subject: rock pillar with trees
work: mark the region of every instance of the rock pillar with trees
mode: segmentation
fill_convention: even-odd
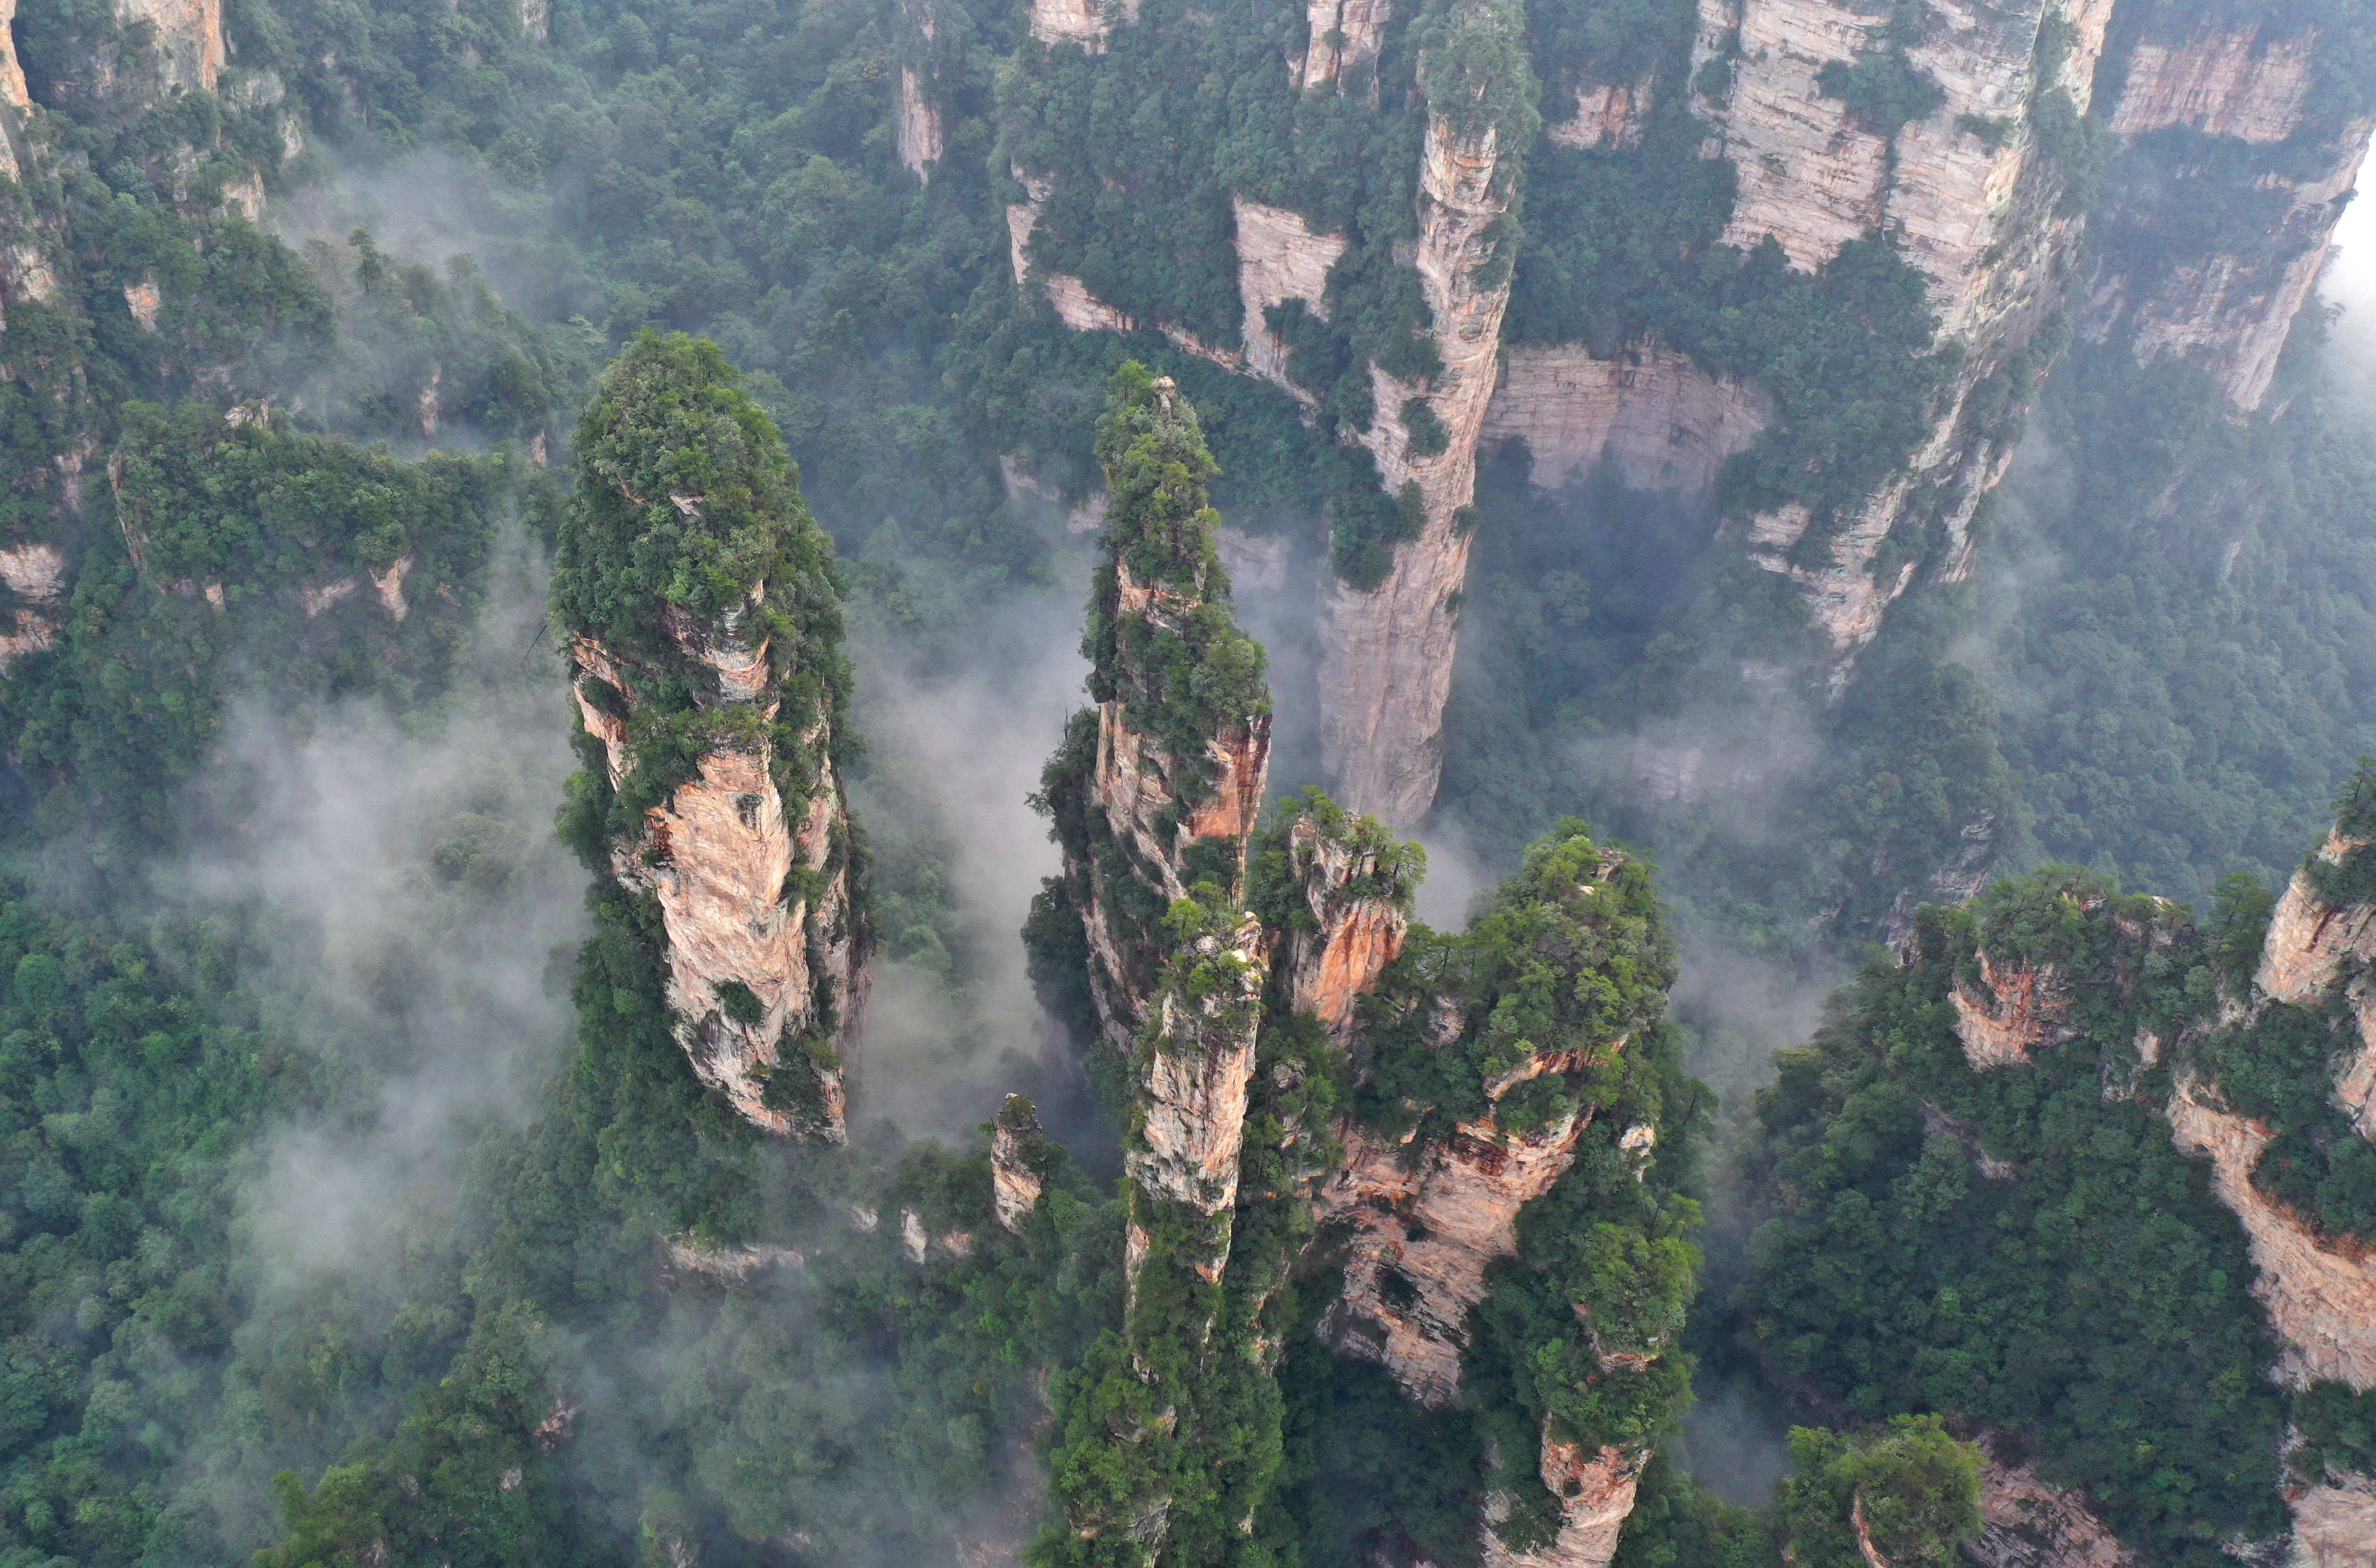
[[[844,1061],[866,992],[870,944],[862,901],[861,849],[840,782],[849,673],[841,648],[840,588],[829,541],[808,513],[778,432],[713,343],[646,333],[608,369],[576,434],[577,498],[558,543],[552,605],[566,647],[587,767],[573,779],[563,827],[593,865],[641,902],[663,958],[673,1031],[701,1081],[759,1127],[839,1142],[845,1137]]]

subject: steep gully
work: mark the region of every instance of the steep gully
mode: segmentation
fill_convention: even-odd
[[[1772,238],[1799,269],[1814,270],[1861,233],[1887,232],[1926,279],[1939,348],[1954,350],[1955,370],[1927,412],[1928,433],[1902,468],[1839,517],[1821,520],[1800,504],[1727,519],[1724,536],[1758,565],[1796,583],[1838,676],[1920,573],[1954,582],[1971,569],[1973,517],[2012,457],[2008,434],[2038,371],[2026,350],[2064,313],[2087,341],[2120,343],[2141,362],[2199,355],[2240,414],[2263,404],[2282,344],[2312,285],[2372,126],[2310,120],[2318,35],[2265,24],[2195,23],[2171,0],[1926,0],[1905,62],[1939,87],[1936,108],[1890,131],[1823,90],[1826,68],[1850,65],[1881,48],[1871,8],[1833,0],[1700,0],[1692,80],[1716,64],[1730,74],[1720,100],[1666,79],[1546,84],[1547,138],[1565,147],[1633,148],[1657,94],[1686,92],[1706,133],[1702,154],[1732,161],[1740,192],[1724,240],[1745,248]],[[1509,196],[1497,172],[1515,151],[1434,116],[1427,125],[1419,175],[1417,269],[1444,371],[1420,384],[1371,371],[1378,410],[1421,397],[1450,434],[1442,453],[1415,455],[1398,420],[1381,416],[1364,437],[1389,494],[1417,483],[1425,517],[1374,590],[1331,583],[1319,605],[1323,756],[1348,804],[1408,828],[1432,803],[1470,535],[1463,524],[1482,445],[1525,437],[1538,484],[1554,488],[1608,459],[1629,486],[1705,498],[1724,458],[1746,448],[1774,417],[1763,388],[1705,369],[1656,339],[1614,349],[1503,343],[1508,270],[1491,266],[1491,235]],[[1013,269],[1074,330],[1158,328],[1185,351],[1277,384],[1307,404],[1262,313],[1290,298],[1325,317],[1328,272],[1348,242],[1239,196],[1233,206],[1245,349],[1216,350],[1174,324],[1131,321],[1071,277],[1036,268],[1028,247],[1047,186],[1031,170],[1016,170],[1028,199],[1008,209]],[[2291,156],[2238,166],[2204,154],[2178,183],[2132,182],[2093,215],[2101,257],[2090,277],[2073,274],[2089,216],[2071,209],[2064,157],[2100,79],[2118,91],[2099,111],[2121,157],[2190,136],[2204,148],[2286,148]],[[1375,98],[1374,63],[1394,14],[1387,0],[1312,0],[1306,49],[1289,66],[1300,90]],[[1039,0],[1030,12],[1035,38],[1098,51],[1135,9],[1082,0]],[[2205,242],[2184,222],[2205,201],[2251,196],[2276,214],[2262,232]]]

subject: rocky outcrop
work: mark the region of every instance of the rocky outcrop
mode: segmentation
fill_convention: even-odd
[[[1626,487],[1695,498],[1707,494],[1724,460],[1747,448],[1774,416],[1771,399],[1751,382],[1704,373],[1688,356],[1652,341],[1632,346],[1610,358],[1598,358],[1581,345],[1512,348],[1506,352],[1501,383],[1489,405],[1479,438],[1487,447],[1515,439],[1527,443],[1532,483],[1550,490],[1580,480],[1605,461]]]
[[[220,0],[119,0],[121,18],[128,24],[144,24],[152,30],[154,54],[165,88],[211,92],[216,89],[225,59]]]
[[[2298,870],[2274,909],[2254,980],[2260,991],[2278,1002],[2314,1005],[2334,984],[2346,963],[2376,959],[2376,907],[2361,905],[2339,906],[2329,903],[2320,891],[2309,867]],[[2365,847],[2364,841],[2332,834],[2315,854],[2316,861],[2331,867]]]
[[[1046,45],[1075,44],[1092,53],[1102,53],[1113,26],[1137,20],[1137,0],[1031,0],[1028,12],[1031,38]]]
[[[1030,1100],[1012,1094],[1004,1101],[994,1126],[991,1149],[994,1208],[1000,1226],[1011,1232],[1021,1232],[1043,1194],[1048,1160],[1047,1141]]]
[[[688,1238],[670,1238],[665,1244],[665,1264],[671,1273],[695,1275],[722,1284],[740,1285],[757,1274],[781,1267],[799,1267],[804,1265],[803,1254],[791,1247],[775,1244],[751,1243],[721,1248],[708,1247]]]
[[[2196,18],[2192,7],[2137,0],[2144,16],[2109,123],[2121,143],[2097,224],[2103,258],[2090,290],[2085,330],[2090,339],[2124,343],[2138,362],[2200,358],[2238,410],[2255,410],[2265,400],[2286,339],[2311,291],[2376,123],[2365,111],[2313,113],[2322,40],[2299,22]],[[2225,210],[2228,220],[2205,223],[2204,212]]]
[[[1546,125],[1545,138],[1555,145],[1582,148],[1632,148],[1641,143],[1655,86],[1652,78],[1646,77],[1632,84],[1588,84],[1575,89],[1573,117]]]
[[[1950,992],[1958,1033],[1967,1061],[1975,1071],[2028,1063],[2035,1051],[2069,1036],[2070,998],[2064,978],[2056,966],[1997,965],[1984,950],[1978,956],[1979,983],[1976,986],[1958,975]]]
[[[1507,1134],[1490,1117],[1461,1124],[1441,1141],[1382,1145],[1355,1128],[1340,1129],[1347,1161],[1320,1190],[1317,1206],[1322,1220],[1345,1232],[1344,1288],[1321,1327],[1322,1337],[1340,1352],[1381,1364],[1411,1398],[1430,1408],[1449,1408],[1457,1398],[1468,1313],[1484,1296],[1487,1266],[1514,1252],[1519,1210],[1546,1193],[1571,1164],[1590,1116],[1583,1111],[1525,1134]],[[1456,1033],[1457,1017],[1445,1017],[1442,1028]]]
[[[1157,1228],[1168,1229],[1165,1264],[1189,1271],[1206,1285],[1218,1284],[1229,1255],[1247,1107],[1266,969],[1265,934],[1251,915],[1237,914],[1191,940],[1173,958],[1143,1036],[1131,1137],[1125,1146],[1124,1166],[1131,1183],[1130,1218],[1125,1229],[1126,1327],[1135,1315],[1140,1283]]]
[[[1313,232],[1301,214],[1237,197],[1233,198],[1239,284],[1243,311],[1244,360],[1248,369],[1282,387],[1308,407],[1316,404],[1313,394],[1288,377],[1285,345],[1267,325],[1266,311],[1289,301],[1300,301],[1318,318],[1327,320],[1326,291],[1328,274],[1341,257],[1348,243],[1341,233]]]
[[[1609,1446],[1591,1453],[1576,1444],[1559,1442],[1545,1433],[1538,1464],[1542,1483],[1561,1501],[1562,1526],[1553,1542],[1537,1550],[1519,1552],[1505,1547],[1491,1526],[1497,1521],[1495,1504],[1488,1503],[1488,1526],[1482,1534],[1481,1561],[1486,1568],[1606,1568],[1615,1554],[1624,1524],[1633,1510],[1643,1460]],[[1501,1502],[1498,1507],[1506,1517],[1507,1503]]]
[[[1409,847],[1392,840],[1373,819],[1349,818],[1323,799],[1307,802],[1284,830],[1284,856],[1298,907],[1276,934],[1275,967],[1292,1011],[1315,1015],[1342,1045],[1352,1034],[1357,1003],[1372,991],[1384,969],[1400,955],[1409,929],[1409,908],[1419,870]]]
[[[21,112],[30,107],[30,92],[14,42],[13,26],[18,0],[0,0],[0,104],[11,111]]]
[[[2242,1221],[2258,1273],[2253,1288],[2283,1344],[2276,1374],[2293,1387],[2332,1379],[2362,1392],[2376,1387],[2376,1261],[2362,1247],[2329,1245],[2288,1208],[2258,1190],[2251,1177],[2273,1134],[2269,1129],[2222,1107],[2203,1085],[2189,1082],[2175,1093],[2167,1108],[2179,1148],[2210,1158],[2213,1193]]]
[[[932,78],[933,53],[939,35],[938,0],[902,0],[899,10],[902,59],[898,67],[896,110],[896,146],[902,165],[920,179],[927,179],[945,151],[944,121]]]
[[[1079,278],[1038,268],[1029,258],[1028,246],[1051,187],[1050,181],[1031,177],[1016,169],[1014,178],[1026,189],[1027,200],[1007,205],[1004,209],[1009,236],[1011,268],[1018,287],[1028,291],[1033,279],[1062,322],[1073,331],[1133,331],[1137,325],[1130,316],[1096,299]]]
[[[2376,1568],[2376,1481],[2359,1475],[2306,1489],[2288,1500],[2294,1521],[2295,1537],[2288,1568]]]
[[[1375,101],[1377,93],[1376,63],[1392,9],[1391,0],[1307,0],[1307,38],[1303,52],[1291,66],[1297,85],[1306,91],[1334,88],[1336,91]]]
[[[936,105],[925,95],[921,75],[913,66],[903,66],[899,73],[897,137],[897,152],[902,164],[920,178],[928,177],[932,167],[940,160],[945,148],[942,117]]]
[[[1397,546],[1386,579],[1372,591],[1332,581],[1321,612],[1322,754],[1347,805],[1402,830],[1420,820],[1432,805],[1441,770],[1443,714],[1457,637],[1456,597],[1464,581],[1471,538],[1467,513],[1473,497],[1478,444],[1496,381],[1500,330],[1509,294],[1509,270],[1494,266],[1508,197],[1495,125],[1466,130],[1442,109],[1430,114],[1420,174],[1420,232],[1415,257],[1443,370],[1426,380],[1400,380],[1371,365],[1374,417],[1365,439],[1388,495],[1415,486],[1423,517],[1416,537]],[[1416,451],[1398,410],[1416,398],[1442,425],[1448,439],[1433,456]]]
[[[839,1066],[785,1060],[788,1039],[829,1015],[825,1043],[836,1056],[849,1044],[865,983],[861,956],[848,932],[848,875],[829,870],[844,815],[838,787],[825,779],[795,822],[788,818],[766,750],[720,744],[700,759],[697,773],[647,814],[642,832],[613,848],[612,871],[624,883],[650,891],[659,903],[668,938],[669,1001],[695,1074],[747,1119],[779,1134],[801,1130],[794,1111],[768,1104],[768,1083],[778,1069],[816,1075],[818,1102],[813,1120],[831,1137],[839,1138],[845,1112]],[[624,785],[636,762],[629,744],[638,682],[597,642],[581,636],[573,646],[580,716],[588,732],[603,740],[614,787]],[[723,679],[751,679],[766,658],[764,639],[754,650],[704,648]],[[624,718],[602,712],[590,694],[599,681],[625,699]],[[816,893],[786,897],[796,869]]]
[[[2053,1487],[2038,1477],[2031,1464],[2009,1465],[1992,1456],[1982,1470],[1980,1502],[1982,1533],[1964,1547],[1965,1554],[1982,1568],[2130,1568],[2137,1560],[2091,1511],[2083,1493]]]

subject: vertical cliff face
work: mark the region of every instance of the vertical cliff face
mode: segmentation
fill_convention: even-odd
[[[165,89],[215,90],[225,59],[220,0],[121,0],[120,15],[126,23],[144,24],[152,30],[153,46]]]
[[[1304,50],[1294,65],[1295,84],[1303,90],[1329,89],[1375,101],[1378,89],[1375,66],[1393,6],[1390,0],[1307,0],[1307,38]]]
[[[1746,520],[1752,558],[1800,584],[1818,626],[1842,656],[1875,635],[1886,608],[1913,580],[1919,559],[1881,565],[1889,540],[1931,533],[1940,571],[1952,578],[1967,569],[1969,520],[2011,457],[2002,414],[1974,396],[1995,377],[2026,377],[2020,360],[2048,315],[2062,300],[2082,220],[2062,201],[2111,7],[2098,0],[2025,0],[1978,6],[1921,4],[1883,13],[1822,0],[1746,0],[1703,26],[1703,50],[1729,69],[1730,93],[1711,124],[1714,141],[1738,170],[1740,191],[1724,238],[1746,249],[1772,238],[1799,268],[1817,269],[1862,232],[1883,230],[1926,279],[1940,347],[1953,352],[1954,371],[1926,413],[1930,431],[1901,469],[1809,547],[1805,537],[1819,521],[1805,505],[1787,505]]]
[[[941,18],[938,0],[903,0],[897,10],[898,58],[897,92],[896,143],[901,164],[921,179],[927,179],[946,150],[942,87],[938,79],[936,47],[940,42]]]
[[[2326,81],[2334,50],[2315,22],[2196,15],[2193,6],[2131,0],[2121,15],[2132,45],[2118,62],[2124,73],[2109,124],[2119,143],[2097,226],[2102,258],[2091,288],[2085,332],[2092,339],[2123,344],[2140,363],[2198,357],[2238,410],[2255,410],[2264,402],[2286,338],[2312,288],[2376,122],[2367,84]]]
[[[697,1075],[748,1120],[773,1132],[844,1136],[843,1065],[866,993],[868,944],[836,753],[848,674],[839,656],[838,591],[827,543],[802,504],[777,432],[709,344],[647,336],[612,365],[579,432],[579,498],[555,564],[554,613],[570,635],[571,673],[580,720],[600,770],[580,778],[602,805],[601,869],[656,906],[676,1034]]]
[[[1302,215],[1239,196],[1232,199],[1245,362],[1248,369],[1282,387],[1309,408],[1317,403],[1313,394],[1287,376],[1287,346],[1266,323],[1266,313],[1273,307],[1296,300],[1325,322],[1327,318],[1327,281],[1330,271],[1343,255],[1348,243],[1344,235],[1313,230]]]
[[[1512,347],[1505,353],[1502,382],[1489,404],[1481,435],[1485,446],[1523,438],[1530,455],[1532,482],[1549,490],[1579,481],[1605,460],[1627,487],[1693,498],[1707,495],[1724,461],[1749,447],[1774,417],[1771,396],[1738,376],[1709,374],[1681,352],[1653,341],[1635,344],[1602,359],[1580,345]]]
[[[1429,339],[1442,368],[1425,378],[1397,378],[1372,362],[1369,373],[1375,416],[1364,438],[1387,494],[1418,500],[1417,535],[1396,546],[1385,579],[1372,589],[1332,581],[1321,609],[1322,754],[1348,805],[1401,829],[1420,821],[1432,803],[1442,764],[1442,722],[1458,632],[1457,596],[1467,568],[1478,445],[1498,374],[1501,329],[1509,297],[1514,236],[1507,222],[1516,154],[1537,128],[1527,84],[1509,77],[1524,62],[1495,57],[1489,43],[1516,25],[1485,4],[1455,7],[1444,35],[1421,60],[1430,107],[1419,181],[1415,263],[1431,318]],[[1416,400],[1441,429],[1432,452],[1420,445],[1401,411]]]

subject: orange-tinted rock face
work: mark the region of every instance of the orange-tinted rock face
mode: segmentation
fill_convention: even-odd
[[[2199,1086],[2189,1084],[2171,1098],[2168,1110],[2179,1148],[2211,1158],[2213,1193],[2243,1222],[2257,1271],[2253,1291],[2263,1301],[2284,1347],[2276,1370],[2280,1379],[2297,1387],[2325,1380],[2340,1381],[2361,1392],[2376,1387],[2376,1264],[2361,1247],[2343,1248],[2324,1243],[2296,1214],[2254,1188],[2251,1175],[2273,1135],[2269,1129],[2216,1105]]]
[[[1287,978],[1291,1008],[1316,1015],[1341,1042],[1347,1039],[1358,1003],[1402,950],[1410,923],[1400,901],[1374,886],[1380,875],[1377,851],[1357,849],[1306,817],[1301,818],[1289,828],[1289,853],[1296,879],[1312,919],[1311,930],[1298,926],[1285,934],[1275,962]]]
[[[1456,1401],[1468,1312],[1483,1298],[1487,1266],[1515,1251],[1515,1219],[1525,1205],[1544,1194],[1571,1164],[1586,1123],[1573,1116],[1528,1134],[1505,1135],[1489,1120],[1462,1125],[1446,1140],[1417,1146],[1375,1144],[1355,1128],[1339,1129],[1348,1158],[1317,1196],[1319,1216],[1349,1230],[1342,1295],[1321,1327],[1323,1337],[1341,1352],[1382,1364],[1412,1399],[1436,1408]]]
[[[701,1081],[721,1093],[742,1117],[775,1133],[814,1132],[838,1142],[843,1135],[845,1111],[839,1065],[786,1057],[787,1042],[820,1032],[838,1058],[853,1040],[866,990],[865,959],[855,939],[847,868],[828,872],[846,817],[836,778],[827,767],[795,816],[789,817],[763,742],[759,750],[722,744],[701,758],[696,774],[648,814],[639,834],[612,847],[612,871],[624,885],[650,893],[659,907],[667,940],[668,997],[678,1038]],[[602,742],[613,789],[624,783],[634,767],[628,719],[637,699],[638,677],[596,640],[578,636],[571,647],[579,679],[573,688],[586,731]],[[710,668],[726,700],[759,697],[767,677],[764,638],[754,650],[725,629],[671,625],[682,650]],[[807,1123],[766,1101],[768,1081],[778,1071],[814,1075],[816,1086]],[[828,741],[822,721],[805,742],[822,755]],[[588,681],[608,684],[619,700],[596,701]],[[796,869],[814,893],[787,893]]]
[[[2070,1002],[2061,975],[2054,967],[1996,966],[1984,950],[1979,956],[1982,987],[1973,987],[1959,978],[1950,993],[1966,1058],[1975,1070],[2026,1063],[2037,1049],[2064,1037]]]

